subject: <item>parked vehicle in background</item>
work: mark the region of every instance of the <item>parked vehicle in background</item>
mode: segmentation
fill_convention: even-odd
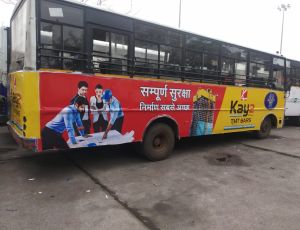
[[[5,27],[0,27],[0,124],[4,124],[7,120],[7,86],[8,80],[7,82],[8,65],[7,61],[8,53],[8,39],[9,29]]]
[[[279,128],[283,127],[286,58],[194,34],[67,1],[49,0],[24,0],[20,1],[11,19],[11,36],[12,48],[10,70],[10,108],[9,127],[14,137],[25,146],[38,151],[53,149],[77,148],[139,142],[141,151],[151,160],[160,160],[169,156],[176,140],[184,137],[248,131],[254,132],[258,138],[265,138],[270,134],[271,128]]]
[[[287,121],[298,126],[300,126],[300,62],[298,61],[291,60],[287,60],[287,85],[288,87],[286,95],[285,113],[285,117]]]

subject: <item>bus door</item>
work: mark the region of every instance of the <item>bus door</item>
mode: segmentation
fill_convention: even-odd
[[[124,75],[129,75],[131,63],[130,56],[130,50],[128,49],[130,42],[130,35],[129,33],[105,27],[90,24],[88,27],[88,51],[91,55],[91,69],[93,73],[115,74]]]

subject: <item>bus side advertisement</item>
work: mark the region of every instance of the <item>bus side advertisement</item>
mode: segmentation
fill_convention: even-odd
[[[284,112],[284,93],[276,90],[196,83],[185,83],[172,81],[123,77],[100,76],[79,74],[44,72],[28,73],[28,78],[19,72],[11,75],[11,90],[10,94],[12,105],[10,125],[19,136],[25,139],[35,140],[35,150],[40,151],[51,149],[86,147],[120,144],[143,140],[143,136],[148,126],[157,119],[166,118],[173,122],[178,128],[178,137],[198,136],[214,134],[236,132],[259,129],[262,121],[268,114],[273,114],[279,120],[283,120]],[[277,128],[283,126],[279,122]]]

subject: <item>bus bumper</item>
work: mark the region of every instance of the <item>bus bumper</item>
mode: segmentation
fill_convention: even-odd
[[[19,135],[15,130],[11,122],[7,122],[8,129],[11,135],[19,146],[30,150],[36,152],[38,152],[38,139],[29,138],[25,138],[25,137]]]

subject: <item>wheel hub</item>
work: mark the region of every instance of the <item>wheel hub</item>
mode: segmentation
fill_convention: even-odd
[[[160,137],[158,135],[156,138],[155,136],[153,143],[154,147],[160,147],[161,145],[161,141],[162,141]]]

